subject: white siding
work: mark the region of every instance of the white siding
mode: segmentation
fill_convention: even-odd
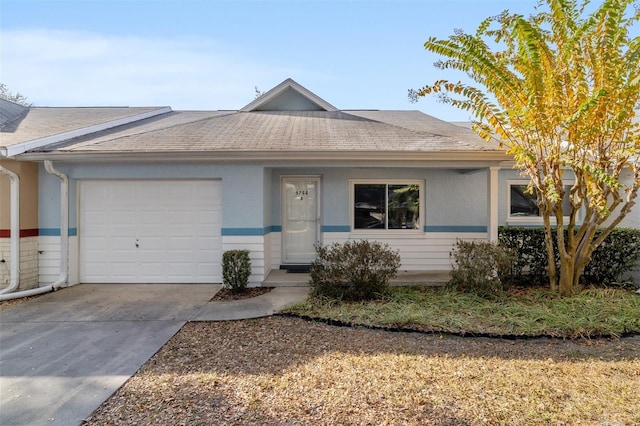
[[[249,256],[251,263],[252,272],[249,278],[249,286],[258,286],[263,282],[266,275],[265,260],[265,236],[222,236],[222,251],[223,253],[230,250],[249,250]]]
[[[60,236],[39,236],[39,281],[41,285],[45,284],[50,284],[56,281],[60,275]]]
[[[486,241],[487,233],[453,233],[443,232],[441,233],[428,233],[408,235],[386,235],[379,233],[373,234],[351,233],[323,233],[323,244],[328,245],[335,243],[343,243],[348,240],[355,240],[366,239],[388,244],[393,250],[398,250],[401,257],[401,271],[438,271],[451,269],[451,262],[449,256],[450,251],[457,240],[479,240]]]
[[[39,280],[40,286],[51,284],[58,280],[60,276],[60,236],[38,236],[39,252]],[[78,283],[78,238],[75,236],[70,236],[68,240],[69,242],[69,251],[68,284],[72,285]]]
[[[269,233],[264,236],[263,248],[264,246],[264,276],[266,277],[272,269],[273,260],[272,255],[272,243],[273,233]]]
[[[282,262],[282,236],[281,232],[273,232],[270,234],[271,238],[271,257],[272,269],[278,269]]]

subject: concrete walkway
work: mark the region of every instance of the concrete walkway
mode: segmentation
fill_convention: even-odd
[[[106,400],[177,332],[188,321],[210,321],[252,318],[269,315],[289,304],[304,300],[310,288],[289,287],[279,288],[256,298],[229,302],[209,302],[221,285],[162,285],[140,284],[135,285],[80,285],[44,295],[28,302],[0,311],[0,425],[78,425]]]

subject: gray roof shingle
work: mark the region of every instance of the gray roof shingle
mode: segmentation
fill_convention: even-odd
[[[158,109],[158,107],[31,107],[21,118],[5,125],[0,128],[0,147],[6,147],[17,144],[56,135],[75,130],[89,127],[140,114]],[[0,105],[0,110],[5,110],[5,105]]]
[[[29,107],[24,106],[5,99],[0,98],[0,132],[7,128],[13,127],[15,122],[29,110]]]
[[[55,147],[55,151],[68,153],[93,152],[150,152],[259,151],[263,152],[312,151],[394,151],[398,152],[475,151],[495,151],[497,147],[484,141],[471,131],[429,116],[418,111],[255,111],[251,112],[219,111],[177,111],[127,126],[76,139]]]

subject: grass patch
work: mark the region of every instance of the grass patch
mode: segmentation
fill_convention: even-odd
[[[412,286],[408,287],[392,287],[380,300],[363,302],[339,302],[328,299],[311,298],[301,303],[285,309],[284,313],[361,325],[466,334],[523,336],[545,336],[571,338],[586,338],[604,336],[617,337],[631,333],[640,333],[640,297],[631,291],[619,289],[588,289],[573,297],[561,298],[546,289],[515,289],[489,300],[473,294],[462,293],[443,287]]]

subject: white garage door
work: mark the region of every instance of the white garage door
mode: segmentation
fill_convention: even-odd
[[[80,217],[79,230],[80,256],[80,281],[87,283],[221,283],[221,181],[150,181],[146,180],[112,181],[81,181],[80,186]]]

